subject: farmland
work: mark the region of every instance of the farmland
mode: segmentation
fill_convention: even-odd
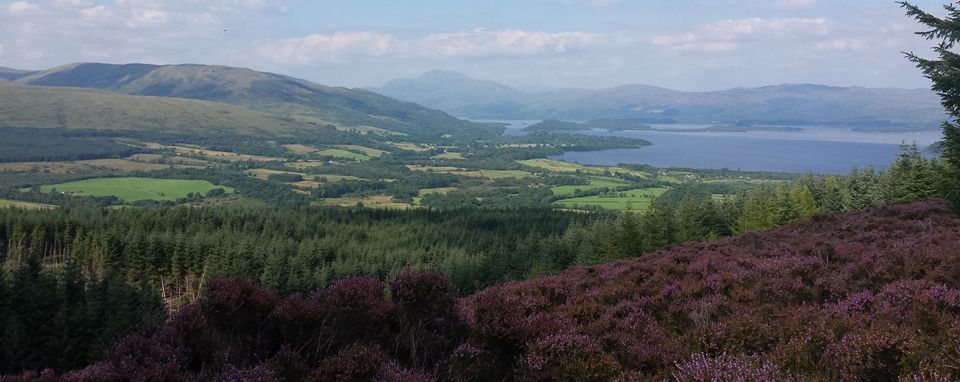
[[[328,199],[320,202],[319,205],[345,207],[351,207],[362,206],[369,208],[395,210],[402,210],[414,208],[411,204],[398,202],[393,201],[391,197],[386,195],[372,195],[374,196],[356,197],[348,197]]]
[[[18,208],[30,210],[35,210],[55,208],[56,206],[41,204],[37,203],[25,202],[13,200],[0,199],[0,208]]]
[[[40,190],[44,192],[56,192],[97,197],[114,196],[125,202],[133,202],[145,200],[166,201],[171,201],[186,197],[190,194],[205,194],[210,191],[222,187],[228,194],[235,191],[229,187],[217,186],[207,181],[201,180],[160,179],[133,177],[125,177],[123,178],[97,178],[44,186]]]
[[[578,191],[587,191],[606,188],[613,189],[629,185],[629,183],[623,181],[615,178],[595,177],[587,178],[589,184],[585,185],[569,185],[552,187],[551,190],[553,195],[562,196],[573,195]]]
[[[618,192],[612,192],[599,195],[560,200],[556,203],[568,208],[582,208],[597,207],[610,210],[625,211],[644,211],[649,207],[655,198],[668,191],[666,188],[648,188]]]
[[[332,148],[321,150],[316,152],[316,154],[323,156],[336,158],[341,159],[346,159],[356,161],[367,161],[371,159],[369,156],[362,154],[342,149]]]

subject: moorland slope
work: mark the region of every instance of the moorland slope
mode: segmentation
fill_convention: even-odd
[[[61,377],[73,381],[225,379],[229,380],[383,380],[387,381],[474,380],[670,380],[689,381],[720,380],[955,380],[960,377],[958,351],[960,333],[960,219],[941,201],[935,200],[825,216],[769,231],[704,243],[672,247],[643,257],[565,271],[559,275],[499,285],[458,300],[441,273],[405,271],[385,284],[371,277],[346,278],[312,294],[283,297],[245,281],[212,281],[205,298],[182,309],[155,332],[130,336],[116,345],[105,361]],[[42,380],[34,374],[25,380]]]

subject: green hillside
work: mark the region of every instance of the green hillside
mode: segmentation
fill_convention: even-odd
[[[52,69],[7,75],[13,82],[28,85],[93,88],[133,95],[197,99],[231,104],[293,119],[301,122],[320,126],[357,127],[370,126],[414,136],[435,137],[451,135],[455,138],[462,138],[475,133],[483,127],[453,117],[443,112],[426,108],[412,103],[403,102],[365,90],[329,87],[282,75],[259,72],[250,69],[199,65],[176,65],[160,66],[140,64],[119,65],[101,64],[73,64]]]
[[[288,134],[307,127],[302,124],[259,112],[221,103],[183,99],[125,95],[96,90],[13,85],[0,82],[0,126],[21,127],[121,130],[139,130],[198,133],[223,132],[246,134],[264,133],[269,134]]]

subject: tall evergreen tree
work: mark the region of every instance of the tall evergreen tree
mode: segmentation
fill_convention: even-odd
[[[904,1],[899,3],[906,11],[908,16],[912,17],[930,29],[916,33],[929,40],[934,40],[939,42],[933,50],[939,58],[933,59],[923,58],[913,53],[906,53],[908,59],[915,63],[925,76],[933,81],[932,89],[940,95],[944,108],[953,120],[944,122],[942,126],[944,137],[942,144],[943,152],[941,156],[945,164],[940,186],[942,194],[954,203],[954,207],[960,209],[960,54],[956,53],[954,48],[960,40],[960,11],[955,4],[948,4],[944,6],[948,16],[941,18],[937,17],[908,2]]]
[[[684,198],[681,203],[677,211],[675,239],[676,243],[684,243],[701,239],[700,232],[700,228],[698,225],[698,212],[696,203],[689,198]]]

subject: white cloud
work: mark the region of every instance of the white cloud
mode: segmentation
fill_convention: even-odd
[[[464,57],[470,57],[496,55],[525,55],[547,53],[563,53],[586,46],[596,44],[602,40],[602,36],[598,34],[579,32],[566,32],[554,33],[520,30],[496,30],[477,29],[470,31],[431,34],[416,42],[415,47],[431,53],[443,56]]]
[[[649,41],[654,45],[671,47],[677,51],[720,52],[736,51],[742,44],[767,40],[786,40],[812,36],[823,36],[829,34],[830,30],[828,21],[823,18],[746,18],[726,20],[703,25],[695,30],[673,34],[653,36]]]
[[[277,15],[284,12],[290,0],[26,0],[8,4],[4,2],[0,10],[0,41],[6,48],[5,65],[29,68],[44,68],[77,61],[139,62],[211,62],[239,65],[250,56],[251,41],[255,41],[264,30],[270,30]]]
[[[7,8],[9,12],[14,13],[20,13],[32,11],[35,11],[39,9],[39,5],[32,3],[23,1],[20,1],[9,4]]]
[[[824,41],[817,43],[814,47],[819,50],[835,50],[839,51],[854,50],[861,50],[867,47],[866,43],[862,40],[858,39],[831,39],[833,40]]]
[[[102,4],[101,5],[91,6],[93,7],[84,8],[80,10],[80,14],[85,18],[94,20],[99,19],[103,19],[110,12],[108,7]]]
[[[771,19],[757,18],[747,18],[745,19],[728,20],[706,25],[703,31],[708,37],[730,40],[734,40],[743,37],[765,36],[769,37],[771,33],[782,34],[807,34],[822,35],[829,32],[829,27],[826,19],[822,18],[775,18]]]
[[[300,38],[295,38],[272,41],[260,44],[260,52],[271,60],[281,63],[287,63],[304,64],[312,62],[339,62],[349,56],[361,55],[368,56],[380,56],[389,53],[397,44],[396,40],[390,35],[367,31],[359,32],[339,32],[331,34],[313,34]]]
[[[131,12],[135,21],[142,25],[151,25],[164,24],[169,22],[171,16],[169,12],[156,9],[136,9]]]
[[[314,62],[339,62],[349,59],[384,57],[474,57],[497,56],[525,56],[541,54],[563,54],[602,42],[605,35],[581,32],[566,32],[552,33],[511,29],[507,30],[497,30],[475,29],[476,30],[442,33],[433,33],[419,38],[400,39],[392,35],[370,31],[352,32],[340,32],[329,34],[313,34],[303,37],[268,41],[259,43],[260,52],[274,62],[304,64]]]

